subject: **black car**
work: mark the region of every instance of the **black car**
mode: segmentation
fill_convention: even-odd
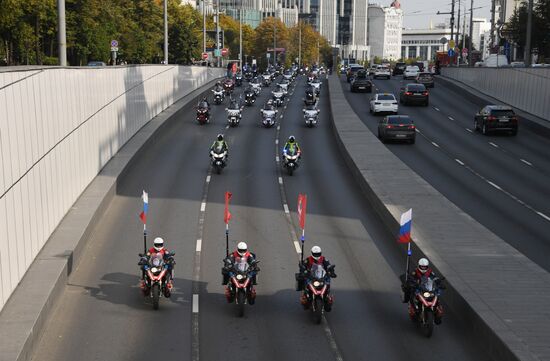
[[[419,73],[416,79],[416,82],[425,85],[428,89],[428,87],[433,88],[434,86],[434,79],[431,73],[427,72],[423,72]]]
[[[510,106],[494,105],[487,105],[476,114],[474,120],[474,128],[476,131],[481,130],[482,134],[487,135],[492,131],[505,131],[510,132],[514,137],[518,132],[518,119],[514,111]]]
[[[346,73],[346,76],[347,82],[350,82],[352,78],[356,73],[356,72],[360,70],[364,70],[364,67],[358,64],[351,64],[348,69]]]
[[[415,126],[413,120],[409,116],[405,115],[390,115],[381,119],[378,125],[378,138],[382,140],[384,143],[388,140],[403,140],[407,141],[412,144],[416,143],[415,142],[416,132]]]
[[[425,106],[429,106],[429,94],[426,88],[423,84],[416,84],[412,83],[406,85],[400,89],[400,103],[405,105],[414,104],[420,104]]]
[[[372,83],[368,78],[366,70],[362,69],[364,70],[359,70],[351,80],[350,83],[350,91],[353,92],[366,92],[371,93],[372,91]]]
[[[397,62],[394,66],[392,75],[401,75],[403,74],[406,67],[406,64],[403,62]]]

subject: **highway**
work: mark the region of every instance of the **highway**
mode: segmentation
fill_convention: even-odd
[[[505,134],[494,134],[484,136],[473,130],[473,116],[481,107],[443,83],[436,80],[435,88],[430,89],[430,103],[429,107],[399,105],[399,113],[411,115],[418,129],[416,144],[411,146],[404,144],[387,144],[388,148],[411,168],[461,209],[546,270],[550,270],[550,239],[547,234],[550,229],[550,159],[549,154],[550,140],[522,126],[517,137],[512,137]],[[347,99],[362,121],[376,134],[378,121],[383,115],[369,115],[369,104],[370,94],[350,93],[348,84],[342,76],[342,83]],[[374,80],[373,92],[392,92],[398,99],[400,86],[414,81],[404,81],[400,75],[387,80]]]
[[[431,339],[426,339],[408,318],[406,306],[400,302],[399,274],[403,272],[405,257],[398,252],[395,236],[390,234],[365,199],[342,159],[331,127],[326,88],[322,92],[320,124],[311,130],[304,126],[301,113],[304,79],[300,79],[288,104],[279,111],[280,130],[260,127],[259,106],[267,99],[268,91],[264,89],[256,105],[245,109],[241,125],[227,130],[224,106],[213,106],[213,120],[206,126],[197,125],[192,111],[180,111],[156,143],[150,146],[139,161],[135,162],[117,187],[117,194],[94,231],[79,265],[73,272],[32,360],[195,360],[318,360],[487,360],[485,352],[462,327],[459,316],[449,311]],[[321,325],[315,325],[299,303],[299,294],[294,289],[294,276],[299,258],[295,245],[296,219],[296,201],[298,193],[308,194],[308,215],[306,229],[306,252],[314,244],[321,245],[325,255],[335,264],[338,277],[331,282],[336,303]],[[257,304],[246,308],[244,318],[237,318],[234,306],[226,303],[220,273],[225,250],[223,214],[224,191],[232,191],[230,234],[231,248],[244,239],[261,260]],[[143,249],[142,226],[137,216],[141,208],[141,189],[149,192],[149,244],[155,236],[164,236],[168,247],[176,251],[175,291],[171,299],[161,299],[160,310],[156,311],[141,295],[138,285],[137,253]],[[295,135],[303,150],[303,162],[292,178],[280,171],[276,157],[289,134]],[[226,133],[230,151],[229,166],[219,175],[209,173],[208,149],[217,133]],[[401,148],[412,160],[421,149],[424,168],[433,163],[434,149],[425,149],[423,140],[414,146]],[[351,95],[356,111],[365,95]],[[530,160],[549,171],[550,166],[534,156]],[[501,195],[488,192],[486,199],[501,199]],[[448,168],[459,167],[449,162]],[[524,172],[540,172],[534,168]]]

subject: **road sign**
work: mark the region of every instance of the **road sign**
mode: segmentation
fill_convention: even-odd
[[[214,56],[216,57],[220,57],[220,55],[221,51],[218,49],[214,49]]]
[[[272,54],[268,52],[269,53],[266,53],[267,60],[268,59],[270,59],[271,55]]]
[[[117,47],[118,47],[119,44],[117,40],[111,40],[111,44],[110,42],[112,48]]]
[[[111,52],[118,52],[119,50],[119,48],[117,47],[111,47]]]
[[[202,53],[202,58],[203,60],[207,60],[208,58],[208,53]]]
[[[228,48],[224,48],[222,49],[221,50],[221,55],[223,56],[227,56],[229,52]]]
[[[455,51],[453,49],[449,49],[448,52],[448,56],[450,57],[454,57],[455,55]]]
[[[440,39],[440,43],[442,44],[446,44],[448,41],[449,40],[445,37],[443,37]]]
[[[449,42],[449,47],[451,48],[455,48],[455,42],[452,38]]]

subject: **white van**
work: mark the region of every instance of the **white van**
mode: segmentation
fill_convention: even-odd
[[[504,55],[491,54],[483,61],[482,66],[485,67],[496,67],[509,66],[508,60],[506,56]]]

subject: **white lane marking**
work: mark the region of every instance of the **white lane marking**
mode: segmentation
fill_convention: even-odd
[[[447,118],[452,121],[454,121],[454,118],[450,116]]]
[[[279,184],[283,185],[281,184],[283,184],[283,180],[282,177],[278,177],[278,180]]]
[[[461,160],[457,159],[455,159],[456,162],[463,166],[464,166],[464,164]]]
[[[209,183],[211,181],[211,177],[209,174],[206,178],[206,183]]]
[[[417,128],[415,128],[415,131],[420,134],[421,133],[419,129]]]
[[[280,125],[277,126],[277,131],[280,131]]]
[[[225,129],[229,129],[229,127],[231,126],[227,125],[226,124]]]
[[[550,221],[550,217],[546,215],[541,212],[537,211],[536,213],[540,216],[547,220],[548,221]]]
[[[294,241],[293,241],[296,251],[299,254],[301,254],[301,247],[299,243],[300,242]]]
[[[339,350],[334,337],[325,316],[323,316],[322,323],[323,321],[323,326],[326,336],[329,341],[330,348],[331,348],[337,361],[342,361],[344,360],[342,355]]]
[[[280,117],[280,119],[283,119],[283,114],[281,114]]]
[[[289,208],[287,204],[285,204],[287,203],[283,204],[283,206],[285,213],[289,214],[290,212],[289,213]]]
[[[279,162],[280,160],[279,156],[276,156],[275,158],[276,162]]]
[[[533,164],[528,161],[524,159],[520,159],[521,161],[522,162],[530,166],[533,166]]]
[[[474,132],[470,129],[468,128],[464,128],[467,129],[465,130],[471,133]]]
[[[489,142],[490,145],[496,148],[500,147],[496,144],[492,142]]]
[[[287,109],[287,105],[285,105],[284,107],[285,111]]]
[[[278,145],[279,141],[279,139],[276,139],[275,142],[276,145]]]
[[[198,238],[200,239],[197,239],[196,244],[196,252],[201,252],[202,244],[202,239]]]
[[[435,107],[434,108],[435,110],[439,112],[441,110],[439,108]]]
[[[200,210],[201,212],[205,212],[206,204],[207,203],[203,202],[201,204]]]
[[[193,294],[192,301],[192,312],[195,313],[199,313],[199,295],[197,294]]]
[[[496,184],[488,180],[487,181],[488,183],[495,188],[499,190],[502,190],[502,188]]]
[[[436,143],[435,142],[431,142],[434,146],[439,148],[440,146]]]

